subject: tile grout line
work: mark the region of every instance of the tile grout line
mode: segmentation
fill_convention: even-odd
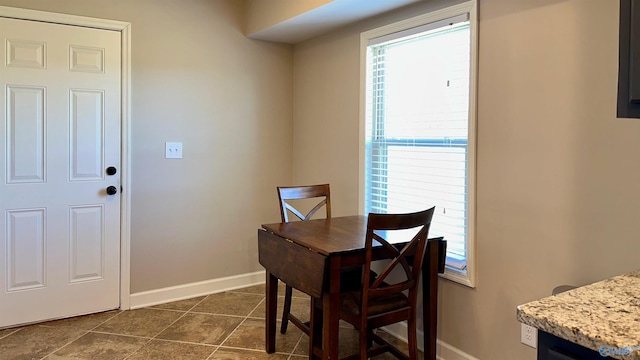
[[[122,313],[122,311],[120,311],[120,312],[108,318],[92,328],[88,330],[84,330],[83,329],[84,333],[66,343],[60,347],[47,354],[40,359],[45,359],[56,352],[61,350],[67,346],[81,338],[89,333],[94,329],[108,321],[116,317]],[[38,325],[36,326],[56,328],[52,326],[41,325]]]
[[[292,351],[291,354],[289,354],[288,360],[291,360],[294,355],[295,352],[302,341],[302,340],[304,336],[304,332],[301,337],[298,340],[298,341],[295,346],[294,346]]]
[[[120,310],[120,311],[107,319],[106,319],[90,329],[87,331],[91,332],[98,328],[98,327],[115,318],[124,312],[125,311]]]
[[[192,311],[188,312],[191,314],[208,315],[219,316],[223,316],[227,317],[244,319],[247,317],[245,316],[237,315],[233,315],[221,313],[200,312],[197,311]]]
[[[153,339],[154,338],[149,338],[146,342],[137,349],[130,354],[124,357],[123,360],[124,360],[128,359],[150,343]]]
[[[12,329],[14,330],[10,332],[5,335],[0,337],[0,340],[5,338],[16,333],[21,330],[23,329],[21,328],[14,328],[16,329]]]
[[[161,334],[178,321],[187,315],[194,307],[198,305],[208,297],[208,295],[201,300],[186,311],[180,311],[184,313],[172,322],[161,330],[155,335],[149,338],[147,342],[130,354],[122,360],[127,360],[142,349],[149,344]],[[154,310],[159,310],[172,311],[171,309],[167,309],[151,308]],[[175,311],[177,310],[172,310]],[[160,340],[162,339],[157,339]]]
[[[244,316],[243,320],[235,327],[233,331],[231,331],[227,337],[220,343],[220,346],[223,346],[226,341],[231,337],[240,326],[245,323],[248,318],[248,315],[246,316]],[[263,298],[248,314],[251,314],[254,311],[261,305],[264,300]]]
[[[264,297],[255,307],[251,310],[248,313],[243,319],[234,329],[234,330],[230,332],[228,336],[222,341],[220,343],[212,353],[207,358],[207,360],[212,358],[222,346],[235,332],[247,319],[251,313],[257,309],[264,300]],[[251,349],[241,348],[245,350],[249,350]],[[246,294],[250,294],[248,293],[243,293]],[[232,292],[234,291],[230,291],[228,292]],[[226,315],[224,316],[228,316],[230,315]],[[259,294],[254,294],[257,295]],[[219,314],[222,315],[224,314]],[[236,316],[239,317],[241,316]]]
[[[111,335],[122,337],[136,338],[139,339],[153,339],[152,337],[135,335],[127,334],[123,334],[110,332],[104,331],[88,331],[94,334]]]
[[[82,330],[85,332],[78,336],[79,337],[74,338],[66,343],[60,347],[50,352],[42,357],[40,358],[43,359],[44,359],[48,357],[58,351],[63,349],[65,347],[84,336],[90,332],[87,330]],[[36,325],[39,326],[41,325]]]
[[[208,295],[201,300],[186,311],[182,310],[183,311],[177,310],[183,314],[177,318],[172,322],[168,325],[166,326],[155,335],[151,337],[152,340],[155,339],[166,330],[177,322],[188,314],[194,307],[198,305],[207,298],[208,298]],[[154,310],[171,311],[173,310],[168,309],[163,309],[153,308]]]
[[[160,331],[155,335],[148,338],[148,340],[141,346],[130,354],[126,356],[123,360],[129,359],[132,356],[149,344],[160,334],[164,331],[170,326],[183,317],[187,314],[187,312],[183,312],[183,314]],[[164,310],[162,309],[152,309],[155,310]]]
[[[266,296],[263,296],[263,297],[259,303],[252,309],[251,309],[241,322],[235,327],[233,331],[231,331],[227,337],[222,341],[218,347],[208,358],[209,360],[214,355],[235,332],[238,328],[244,324],[252,313],[264,302],[265,302]],[[247,350],[251,350],[249,349],[244,349]]]

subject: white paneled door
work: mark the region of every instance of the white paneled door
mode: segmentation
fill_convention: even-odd
[[[120,32],[23,20],[0,18],[0,30],[2,55],[0,66],[0,97],[2,122],[0,132],[0,328],[14,325],[101,311],[119,307],[120,255],[120,60]]]

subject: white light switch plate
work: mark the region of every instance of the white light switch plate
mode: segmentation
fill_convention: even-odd
[[[166,142],[165,145],[165,158],[168,159],[181,159],[182,157],[182,143],[180,142]]]

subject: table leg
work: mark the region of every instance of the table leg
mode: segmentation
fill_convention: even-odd
[[[266,275],[266,290],[265,323],[266,344],[265,348],[267,353],[274,353],[275,351],[276,323],[278,279],[269,272],[267,270]]]
[[[322,343],[322,331],[323,327],[322,314],[322,303],[320,299],[313,297],[311,298],[310,317],[310,323],[309,346],[309,359],[315,360],[319,358],[314,349],[321,349]]]
[[[340,285],[340,274],[341,260],[339,256],[334,256],[329,258],[329,294],[323,295],[323,360],[329,359],[334,360],[338,359],[339,337],[339,317]]]
[[[437,314],[438,269],[439,253],[439,249],[438,242],[434,241],[428,241],[426,254],[422,268],[423,311],[424,357],[425,360],[436,360]]]

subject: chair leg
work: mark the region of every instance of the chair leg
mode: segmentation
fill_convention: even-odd
[[[364,326],[359,329],[359,348],[360,360],[367,360],[368,356],[368,348],[369,350],[368,344],[369,342],[368,337],[368,333],[369,331],[366,326]]]
[[[285,296],[284,303],[282,320],[280,332],[283,334],[285,334],[287,330],[289,319],[289,315],[291,307],[292,297],[292,289],[291,287],[287,285],[285,291]]]
[[[409,359],[412,360],[417,360],[417,346],[416,323],[416,318],[415,313],[410,316],[409,317],[407,325],[408,325],[407,332],[408,337],[408,341]]]

